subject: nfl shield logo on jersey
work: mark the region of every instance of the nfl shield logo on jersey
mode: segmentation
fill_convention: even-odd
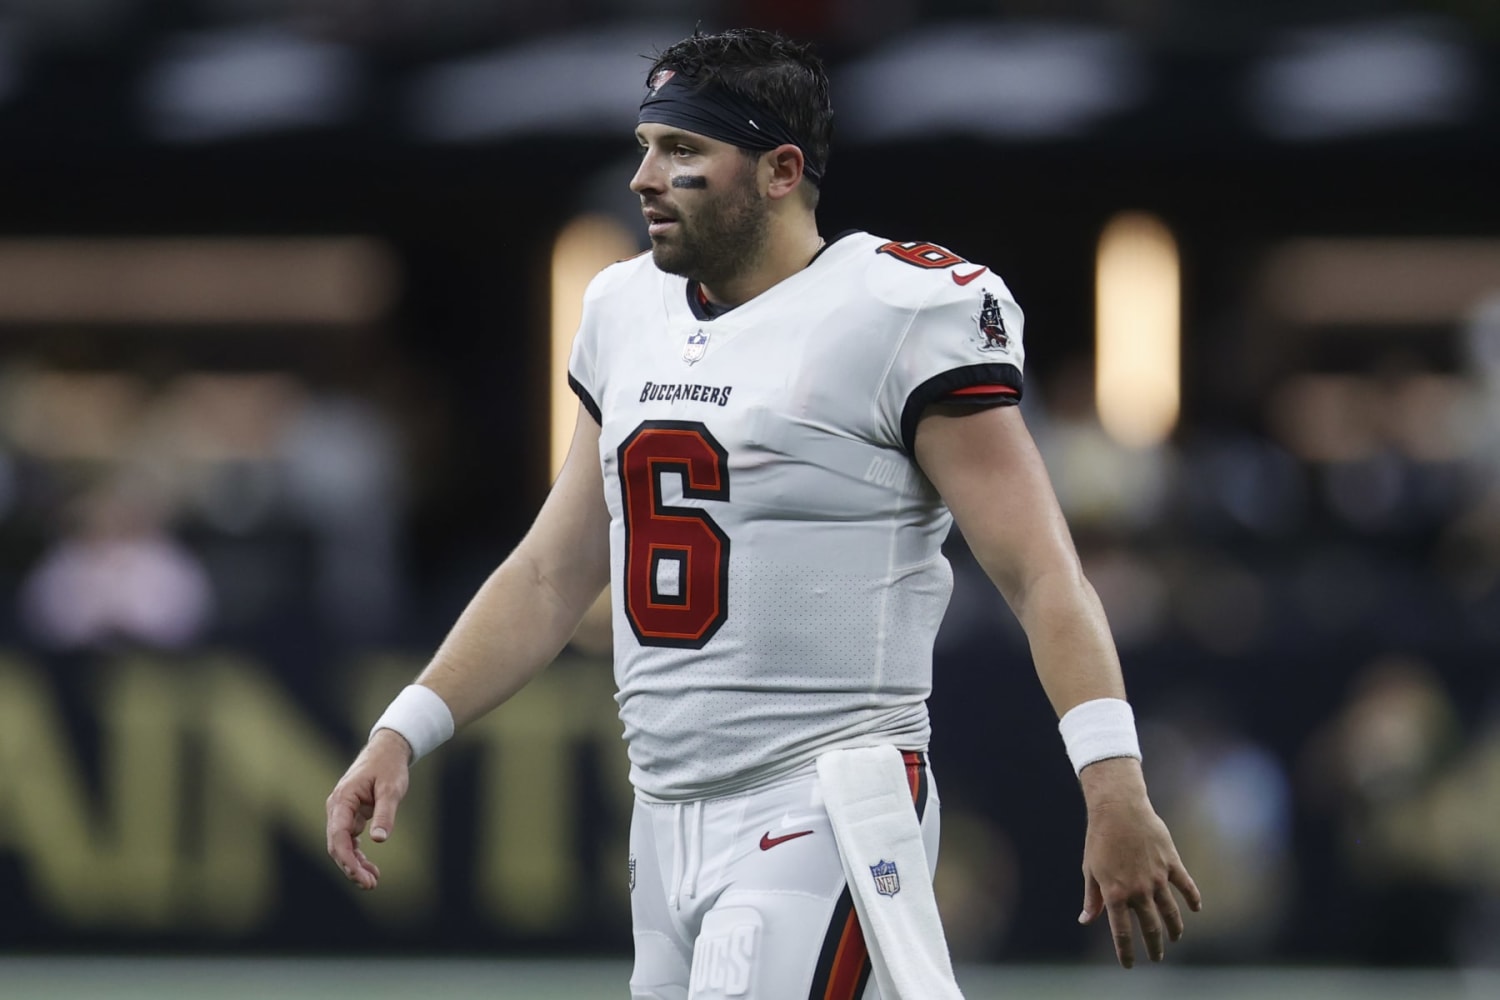
[[[880,860],[877,864],[869,867],[878,893],[884,895],[893,896],[900,891],[900,882],[896,862]]]
[[[708,334],[700,328],[688,336],[682,357],[684,361],[690,365],[695,363],[704,357],[708,340]]]

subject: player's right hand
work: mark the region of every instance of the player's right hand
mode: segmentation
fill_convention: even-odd
[[[326,801],[328,853],[348,879],[367,890],[376,888],[380,875],[379,869],[360,849],[359,838],[369,825],[373,841],[384,842],[393,830],[397,807],[409,788],[409,765],[411,749],[405,739],[392,730],[382,729],[376,732],[337,784]]]

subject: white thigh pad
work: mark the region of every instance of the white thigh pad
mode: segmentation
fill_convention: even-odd
[[[688,997],[692,1000],[717,1000],[734,997],[757,998],[757,966],[764,929],[762,916],[756,909],[746,906],[715,908],[705,916],[695,945]]]

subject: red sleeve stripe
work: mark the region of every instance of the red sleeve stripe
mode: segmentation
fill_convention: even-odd
[[[997,394],[999,395],[1014,396],[1018,395],[1017,390],[1011,386],[995,384],[981,384],[953,390],[949,392],[947,396],[976,396]]]

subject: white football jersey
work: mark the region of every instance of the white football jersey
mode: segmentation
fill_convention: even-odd
[[[694,283],[659,270],[647,254],[608,267],[590,284],[570,364],[570,385],[601,426],[600,457],[610,515],[616,683],[635,787],[646,796],[668,801],[736,793],[797,769],[830,748],[878,744],[926,749],[933,642],[951,592],[952,577],[941,548],[952,517],[912,457],[916,423],[932,402],[1008,403],[1021,398],[1022,314],[997,275],[929,243],[896,243],[855,231],[831,242],[809,266],[732,311],[710,318]]]

